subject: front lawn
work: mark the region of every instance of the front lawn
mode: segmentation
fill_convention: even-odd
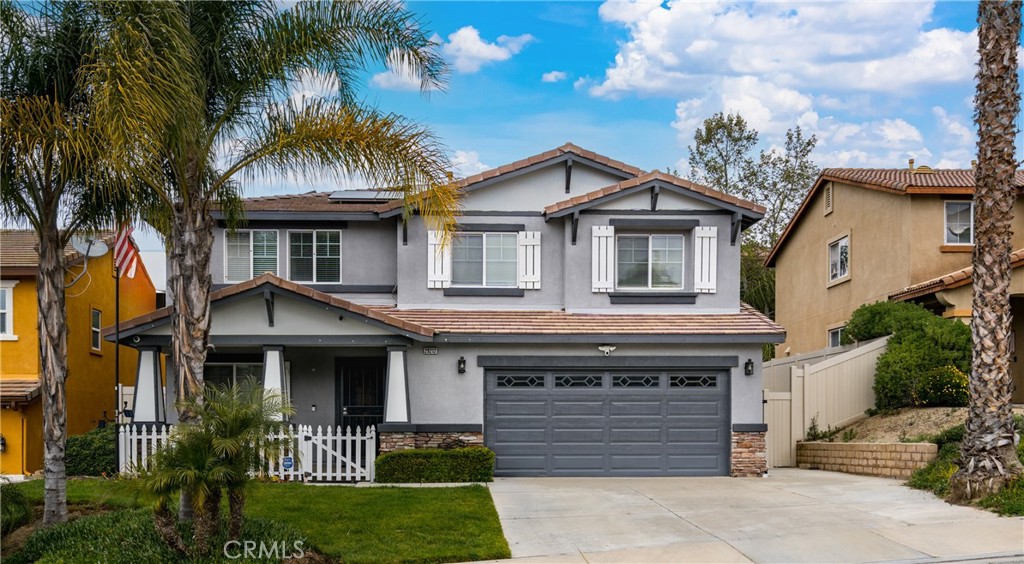
[[[508,558],[510,553],[488,490],[480,486],[449,488],[359,488],[339,486],[311,486],[294,483],[256,483],[249,492],[245,515],[270,520],[289,526],[307,537],[308,544],[322,554],[347,562],[446,562]],[[75,479],[68,482],[68,499],[70,504],[89,504],[121,509],[137,506],[139,502],[126,484],[117,480]],[[42,480],[33,480],[18,485],[33,504],[41,504],[43,496]]]

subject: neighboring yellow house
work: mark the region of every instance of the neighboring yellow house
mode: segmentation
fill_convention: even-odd
[[[852,312],[861,305],[890,299],[915,301],[942,316],[967,320],[971,317],[970,269],[973,246],[973,211],[974,175],[972,170],[934,170],[924,166],[914,168],[912,160],[909,169],[824,169],[765,262],[776,270],[776,321],[786,329],[786,341],[776,346],[776,356],[783,357],[837,346]],[[1024,270],[1014,269],[1012,302],[1019,351],[1024,342]],[[1013,249],[1024,249],[1024,203],[1018,202],[1014,209]],[[1018,363],[1014,357],[1013,370],[1017,386],[1015,401],[1024,403],[1024,362]],[[1024,174],[1018,171],[1017,186],[1024,186]],[[1024,264],[1024,250],[1019,258],[1014,267]]]
[[[0,455],[0,474],[30,474],[42,468],[43,451],[36,285],[35,277],[38,262],[37,239],[32,231],[2,230],[0,234],[0,433],[5,448]],[[115,286],[112,251],[100,257],[88,259],[87,274],[66,290],[68,338],[67,421],[69,435],[80,434],[94,428],[102,421],[112,422],[115,417],[115,345],[102,339],[101,328],[115,324]],[[120,299],[121,319],[128,319],[155,309],[156,297],[154,286],[140,259],[134,278],[121,277]],[[133,348],[122,346],[120,353],[120,383],[133,384],[138,354]],[[66,255],[71,266],[67,278],[69,284],[83,269],[83,258],[69,247]],[[109,233],[103,240],[112,248],[114,235]]]

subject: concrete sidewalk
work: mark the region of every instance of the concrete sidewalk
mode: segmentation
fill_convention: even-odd
[[[950,505],[927,493],[911,489],[894,480],[811,470],[775,469],[767,479],[708,478],[499,478],[489,486],[514,558],[535,562],[918,562],[982,559],[989,561],[1024,561],[1024,518],[1002,518],[986,511]]]

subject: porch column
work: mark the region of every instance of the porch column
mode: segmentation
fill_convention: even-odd
[[[165,414],[163,402],[163,392],[160,363],[160,348],[155,346],[139,347],[139,356],[134,397],[133,415],[132,422],[140,422],[144,423],[163,422],[165,418]]]
[[[406,358],[406,347],[387,347],[387,373],[385,402],[384,423],[410,423]]]
[[[263,387],[265,391],[284,395],[286,391],[285,388],[283,346],[272,346],[263,346],[264,358],[264,370]],[[276,419],[282,419],[282,414],[276,414]],[[288,401],[286,394],[283,401]]]

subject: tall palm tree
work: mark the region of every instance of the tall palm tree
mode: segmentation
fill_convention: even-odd
[[[65,248],[75,233],[113,224],[118,195],[126,185],[112,170],[112,156],[107,150],[103,132],[89,110],[91,100],[84,79],[97,43],[104,37],[97,12],[89,4],[53,2],[29,6],[30,13],[6,0],[0,0],[0,195],[0,210],[6,223],[28,224],[37,235],[39,260],[37,279],[38,324],[43,416],[45,499],[44,524],[49,525],[67,520],[65,477],[67,347],[65,297]],[[162,72],[173,76],[177,71],[157,64],[142,70],[136,80],[152,80]],[[147,124],[162,128],[158,113],[136,119],[140,127]]]
[[[405,194],[408,214],[415,206],[429,221],[450,233],[457,208],[457,194],[449,179],[445,150],[429,130],[399,116],[359,104],[356,78],[369,65],[380,64],[419,77],[424,91],[442,87],[446,67],[428,33],[402,4],[379,0],[301,2],[284,8],[271,1],[207,2],[186,0],[163,4],[170,18],[183,20],[186,31],[176,39],[185,49],[168,49],[190,72],[178,79],[190,92],[166,96],[158,109],[177,115],[166,131],[139,133],[132,125],[134,116],[149,109],[132,103],[132,88],[148,88],[135,80],[135,68],[148,62],[125,58],[120,43],[110,41],[98,60],[95,86],[100,104],[96,111],[112,131],[107,135],[116,141],[115,152],[137,156],[126,172],[139,179],[159,203],[148,218],[163,232],[169,256],[168,292],[171,303],[171,354],[180,398],[198,397],[203,388],[203,368],[209,343],[211,281],[209,267],[213,240],[211,206],[236,212],[242,180],[271,173],[325,174],[335,177],[361,175],[370,186],[385,187]],[[293,94],[299,79],[312,76],[326,77],[329,95],[308,101]],[[105,8],[112,21],[121,21],[146,8],[144,3],[116,3]],[[147,30],[121,26],[128,42]]]
[[[999,490],[1013,477],[1023,472],[1013,441],[1014,431],[1011,410],[1012,378],[1009,370],[1011,334],[1009,291],[1012,274],[1010,263],[1013,208],[1016,198],[1014,179],[1016,170],[1015,145],[1019,107],[1017,52],[1021,33],[1021,0],[1006,2],[980,2],[978,14],[979,57],[975,120],[978,127],[978,161],[975,171],[975,235],[972,326],[973,352],[969,411],[958,470],[951,480],[951,495],[957,500],[971,500]]]

